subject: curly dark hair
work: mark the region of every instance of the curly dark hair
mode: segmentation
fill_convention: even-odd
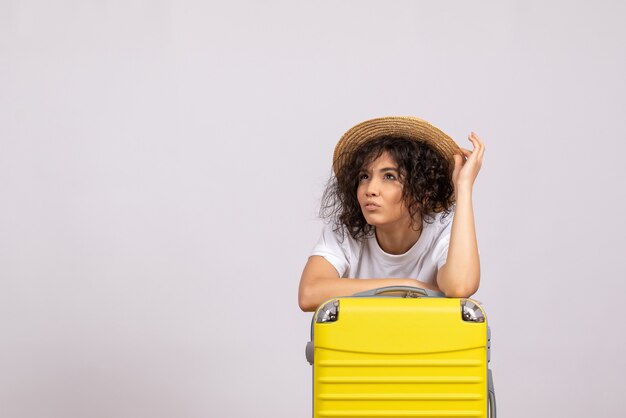
[[[335,231],[345,227],[354,239],[365,238],[373,233],[374,227],[366,222],[357,198],[357,189],[359,182],[359,175],[362,169],[386,152],[390,154],[398,165],[399,179],[403,186],[402,199],[406,203],[411,219],[422,219],[428,223],[434,222],[434,214],[443,212],[442,217],[448,216],[454,200],[454,190],[451,173],[451,162],[428,145],[403,136],[382,136],[368,142],[345,155],[340,156],[345,162],[334,176],[330,178],[323,194],[320,211],[320,217],[335,220]],[[420,230],[423,225],[416,223],[412,227]]]

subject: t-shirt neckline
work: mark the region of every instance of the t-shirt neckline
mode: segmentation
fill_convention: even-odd
[[[383,261],[387,264],[397,265],[398,264],[403,264],[407,258],[412,258],[417,253],[419,254],[422,248],[427,240],[425,236],[430,224],[423,222],[422,231],[417,241],[403,254],[391,254],[386,252],[381,248],[376,236],[375,231],[370,239],[371,246],[374,253]]]

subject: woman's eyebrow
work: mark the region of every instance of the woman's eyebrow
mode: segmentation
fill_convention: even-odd
[[[398,169],[395,167],[386,167],[379,169],[379,172],[383,172],[392,171],[398,172]]]

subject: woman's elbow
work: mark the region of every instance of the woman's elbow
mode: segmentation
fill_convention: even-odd
[[[458,285],[449,289],[443,290],[443,292],[447,298],[467,298],[474,294],[477,290],[477,286],[468,286]]]
[[[446,297],[453,298],[467,298],[474,294],[478,290],[480,279],[480,277],[469,276],[463,278],[460,280],[456,280],[452,282],[446,283],[442,281],[444,283],[439,282],[439,287]]]
[[[314,311],[317,307],[312,297],[311,298],[311,293],[309,289],[305,286],[301,286],[299,290],[298,297],[298,304],[300,309],[304,312],[310,312]]]
[[[315,310],[315,309],[308,299],[307,299],[303,297],[299,297],[298,300],[298,304],[300,309],[304,312],[311,312]]]

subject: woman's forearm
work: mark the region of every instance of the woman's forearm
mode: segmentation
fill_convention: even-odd
[[[409,286],[425,288],[432,290],[440,290],[436,287],[414,279],[404,278],[389,278],[363,279],[341,278],[329,277],[327,278],[318,278],[308,283],[302,283],[300,288],[299,297],[299,302],[300,308],[304,311],[314,311],[319,305],[328,300],[335,297],[350,296],[356,293],[387,286]]]
[[[437,283],[442,292],[451,297],[468,297],[477,291],[480,281],[480,264],[474,218],[472,199],[472,191],[471,187],[462,187],[457,190],[456,206],[452,226],[447,259],[445,264],[439,271],[437,277]]]

